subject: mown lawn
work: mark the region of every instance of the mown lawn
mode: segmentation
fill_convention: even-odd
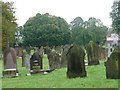
[[[66,74],[66,68],[64,68],[58,69],[46,75],[39,74],[35,74],[31,76],[26,76],[26,71],[25,67],[21,67],[21,59],[18,59],[18,64],[19,72],[21,75],[21,76],[14,78],[3,78],[2,81],[2,88],[118,88],[118,80],[112,79],[106,79],[106,75],[104,63],[102,60],[100,63],[100,65],[92,66],[86,66],[87,76],[86,78],[81,78],[67,79]],[[44,58],[44,69],[47,69],[48,65],[47,61],[47,57],[45,55]],[[0,60],[0,64],[1,66],[1,62]]]

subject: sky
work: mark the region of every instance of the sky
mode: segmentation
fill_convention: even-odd
[[[111,6],[113,5],[113,1],[115,0],[2,0],[5,1],[11,1],[15,2],[14,5],[16,13],[17,22],[19,26],[23,26],[27,20],[31,17],[35,16],[38,13],[42,14],[49,13],[51,15],[60,16],[60,17],[65,19],[68,23],[68,24],[72,21],[77,17],[79,16],[80,17],[85,21],[87,21],[90,17],[94,17],[101,20],[105,26],[110,27],[112,23],[112,21],[109,14],[112,11]]]

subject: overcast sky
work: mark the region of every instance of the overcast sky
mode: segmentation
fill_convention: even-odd
[[[91,17],[94,17],[101,20],[105,26],[106,24],[109,28],[112,22],[110,17],[109,14],[111,11],[112,10],[111,7],[113,5],[113,1],[115,0],[2,0],[5,1],[11,1],[15,2],[14,6],[16,9],[16,14],[17,22],[19,26],[25,24],[25,23],[30,17],[34,16],[38,13],[45,14],[47,12],[52,15],[59,16],[63,18],[69,23],[74,20],[74,18],[78,16],[82,17],[83,20],[87,20]]]

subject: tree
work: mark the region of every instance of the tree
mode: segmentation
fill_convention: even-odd
[[[111,19],[112,17],[112,25],[113,29],[116,33],[120,35],[120,1],[114,1],[112,8],[112,12],[110,14]]]
[[[13,2],[7,2],[5,3],[0,1],[1,4],[2,2],[2,47],[3,49],[7,47],[8,46],[13,46],[14,45],[15,33],[16,23],[16,19],[14,15],[15,13],[14,9],[15,9],[13,6]]]
[[[24,45],[39,46],[43,46],[50,45],[48,46],[59,45],[63,45],[69,43],[70,39],[70,32],[69,27],[66,21],[62,18],[50,15],[47,13],[42,15],[38,13],[37,15],[36,13],[36,16],[29,18],[29,20],[24,24],[23,31],[23,41]]]
[[[23,34],[22,35],[23,29],[23,27],[22,26],[18,26],[16,27],[15,36],[15,45],[18,46],[22,46],[23,42],[23,38],[22,40]]]
[[[103,24],[100,19],[95,19],[97,18],[91,17],[87,20],[89,21],[85,21],[80,17],[78,17],[74,19],[70,24],[72,35],[72,43],[83,45],[85,45],[89,43],[89,41],[93,41],[99,43],[103,43],[106,38],[107,31],[107,27],[103,25]]]

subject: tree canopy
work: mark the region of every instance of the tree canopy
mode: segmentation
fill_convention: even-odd
[[[85,21],[80,17],[76,17],[70,24],[72,35],[72,43],[83,45],[85,45],[89,43],[89,41],[93,41],[99,43],[103,43],[105,41],[107,32],[107,27],[103,25],[103,24],[100,19],[95,19],[97,18],[91,17],[87,20],[89,21]]]
[[[9,44],[9,46],[13,46],[15,37],[15,29],[17,24],[16,23],[16,19],[14,15],[15,14],[15,10],[14,12],[15,8],[13,6],[14,3],[13,2],[9,2],[3,3],[5,2],[0,1],[1,4],[2,2],[2,47],[3,49],[7,47]]]
[[[120,35],[120,1],[114,1],[112,8],[112,10],[110,14],[110,15],[112,19],[112,25],[113,29],[116,33]]]
[[[59,45],[63,45],[69,43],[70,39],[70,32],[68,24],[63,18],[58,17],[51,15],[47,14],[49,13],[43,14],[38,13],[37,15],[36,13],[36,16],[29,18],[29,20],[24,24],[23,31],[23,41],[24,45],[37,46],[44,46],[48,45],[50,46]]]

